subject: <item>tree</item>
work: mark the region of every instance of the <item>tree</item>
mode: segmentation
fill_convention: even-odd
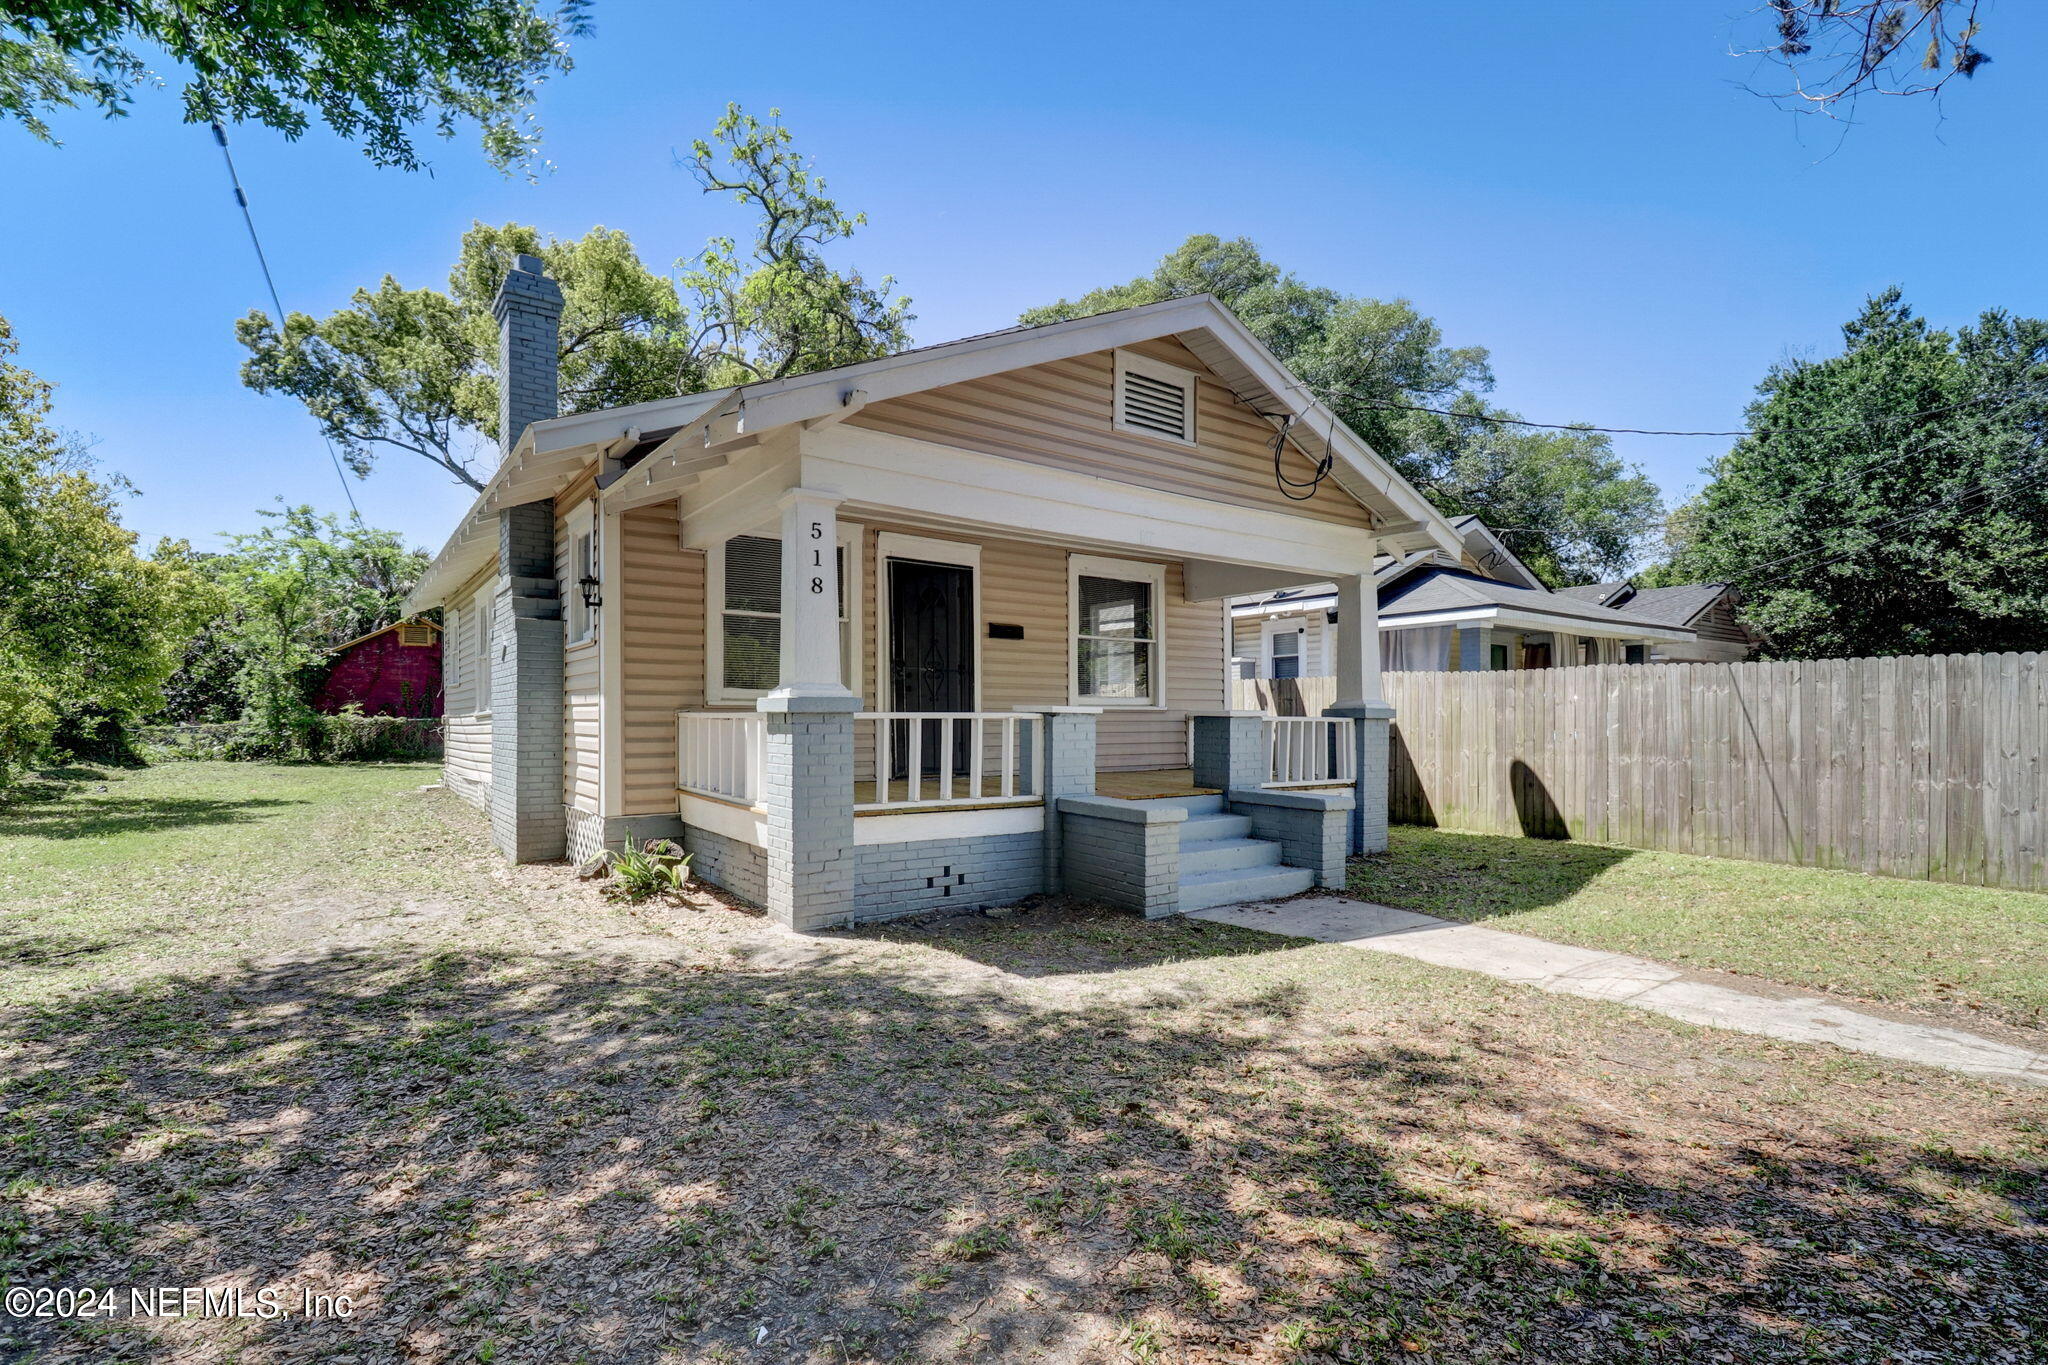
[[[159,49],[189,74],[180,94],[186,123],[254,120],[296,139],[317,119],[382,165],[418,170],[422,163],[412,137],[422,122],[449,138],[463,122],[478,125],[489,162],[503,170],[529,165],[539,145],[528,112],[545,77],[570,68],[566,41],[587,35],[586,0],[567,0],[547,14],[529,0],[420,0],[402,5],[334,4],[319,0],[277,0],[260,6],[193,3],[176,0],[0,0],[0,118],[13,119],[42,141],[57,141],[45,117],[56,109],[86,105],[115,118],[127,114],[135,87],[160,82],[137,47]]]
[[[207,561],[207,573],[219,587],[224,610],[207,626],[207,638],[235,663],[234,683],[242,717],[276,749],[295,750],[312,717],[309,698],[325,674],[329,649],[398,620],[404,599],[430,560],[424,552],[407,549],[398,534],[368,527],[357,517],[344,521],[300,505],[262,513],[271,522],[256,533],[229,536],[230,551]],[[220,671],[218,654],[187,660],[186,673],[194,683]]]
[[[1874,297],[1843,330],[1844,353],[1823,360],[1782,364],[1768,372],[1748,413],[1751,431],[1710,469],[1711,481],[1677,522],[1673,577],[1734,583],[1745,599],[1744,613],[1773,657],[1832,657],[2039,649],[2048,637],[2048,321],[1991,311],[1953,336],[1929,327],[1892,289]]]
[[[136,535],[119,525],[114,501],[119,482],[96,479],[78,444],[50,424],[54,387],[8,359],[19,350],[8,324],[0,318],[0,784],[49,751],[61,728],[80,734],[131,724],[160,704],[161,686],[177,665],[184,642],[207,612],[207,597],[182,542],[163,541],[150,559],[135,555]]]
[[[527,225],[475,226],[464,236],[447,292],[405,288],[389,277],[324,320],[292,312],[281,327],[259,310],[237,323],[237,336],[249,351],[242,382],[259,392],[287,393],[303,402],[358,476],[366,476],[382,449],[398,449],[423,457],[474,489],[483,486],[470,456],[483,439],[497,437],[497,327],[489,308],[516,252],[539,255],[565,294],[559,346],[562,412],[591,411],[823,368],[885,354],[907,342],[907,300],[887,301],[888,278],[871,287],[857,271],[834,271],[822,249],[850,235],[864,219],[843,215],[796,153],[780,123],[761,124],[734,106],[713,130],[733,169],[720,172],[712,146],[697,142],[692,166],[706,193],[727,193],[757,209],[760,224],[748,253],[721,237],[674,279],[647,270],[624,232],[598,227],[576,241],[556,240]]]
[[[1937,96],[1957,76],[1968,79],[1991,60],[1978,46],[1980,0],[1768,0],[1776,41],[1738,55],[1762,56],[1784,67],[1791,85],[1781,90],[1759,92],[1785,108],[1836,116],[1839,107],[1852,106],[1864,95]]]
[[[1202,293],[1215,294],[1341,419],[1449,515],[1480,514],[1538,572],[1554,583],[1621,571],[1631,564],[1660,511],[1656,487],[1614,456],[1605,436],[1590,431],[1530,432],[1508,423],[1513,414],[1488,406],[1481,397],[1495,382],[1484,348],[1445,346],[1439,326],[1404,299],[1372,300],[1306,284],[1265,259],[1249,239],[1196,235],[1167,256],[1150,275],[1026,312],[1021,321],[1033,325]]]

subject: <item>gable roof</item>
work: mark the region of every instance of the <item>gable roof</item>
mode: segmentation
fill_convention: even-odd
[[[1608,605],[1628,591],[1631,585],[1625,580],[1615,582],[1568,586],[1555,589],[1558,594],[1601,605]]]
[[[408,617],[352,639],[328,648],[327,653],[334,654],[342,652],[391,632],[398,630],[402,626],[424,626],[434,631],[438,637],[443,628],[438,624],[429,620]]]
[[[1381,541],[1398,552],[1433,546],[1456,555],[1463,543],[1458,531],[1420,493],[1330,411],[1215,296],[1203,294],[1040,325],[1011,327],[808,374],[532,423],[479,495],[408,600],[409,610],[431,605],[484,566],[497,534],[487,518],[497,507],[554,496],[598,454],[680,454],[942,386],[1167,336],[1175,336],[1236,395],[1276,424],[1289,417],[1288,438],[1312,460],[1332,455],[1332,485],[1370,510]]]
[[[1562,629],[1574,622],[1597,626],[1641,628],[1646,619],[1542,589],[1530,589],[1482,577],[1463,569],[1429,568],[1382,592],[1379,608],[1383,628],[1400,628],[1402,617],[1466,611],[1476,608],[1498,608],[1558,619]]]
[[[1675,585],[1666,587],[1635,589],[1632,594],[1613,605],[1616,610],[1648,620],[1673,624],[1687,624],[1714,605],[1729,588],[1725,583]]]

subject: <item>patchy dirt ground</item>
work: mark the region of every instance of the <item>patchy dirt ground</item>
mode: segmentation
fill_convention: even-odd
[[[1192,922],[1145,923],[1076,905],[798,940],[712,898],[641,911],[614,906],[558,868],[503,869],[459,802],[393,787],[304,813],[317,855],[235,873],[236,910],[190,904],[202,943],[176,932],[177,900],[123,922],[159,950],[18,963],[21,1002],[0,1014],[0,1274],[10,1286],[207,1285],[351,1295],[351,1318],[0,1320],[0,1357],[188,1361],[2036,1361],[2048,1324],[2048,1107],[2038,1095],[1837,1053],[1717,1034],[1405,963]]]

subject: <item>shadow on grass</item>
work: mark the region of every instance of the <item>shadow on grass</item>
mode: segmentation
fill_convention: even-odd
[[[1146,924],[1128,911],[1061,896],[1038,896],[1000,912],[1000,920],[976,913],[922,917],[867,926],[848,935],[859,939],[927,946],[1024,978],[1098,974],[1215,957],[1253,956],[1301,948],[1302,942],[1236,926],[1174,916]]]
[[[158,832],[201,826],[249,823],[285,808],[310,804],[304,800],[264,797],[221,799],[165,796],[139,797],[82,795],[74,788],[62,793],[0,806],[0,835],[29,835],[53,839],[102,838],[140,832]]]
[[[1635,850],[1559,840],[1457,832],[1415,827],[1394,827],[1388,851],[1350,860],[1347,882],[1348,893],[1378,903],[1468,920],[1515,914],[1569,900],[1596,878],[1634,855]]]
[[[0,1278],[9,1284],[234,1283],[355,1295],[352,1319],[120,1324],[0,1320],[0,1351],[57,1360],[165,1360],[214,1349],[268,1359],[759,1360],[1109,1358],[1113,1346],[1156,1360],[1743,1361],[2017,1358],[2043,1252],[2037,1225],[1960,1218],[1901,1148],[1806,1139],[1794,1164],[1730,1163],[1681,1142],[1642,1162],[1628,1133],[1542,1104],[1541,1087],[1502,1085],[1514,1048],[1377,1040],[1290,1044],[1299,993],[1169,1008],[1034,1008],[1006,994],[891,972],[830,949],[811,965],[781,970],[456,956],[401,961],[346,954],[139,991],[103,993],[4,1021],[11,1063],[0,1089],[10,1204],[0,1205]],[[1403,1133],[1445,1142],[1534,1127],[1551,1150],[1511,1196],[1488,1202],[1471,1171],[1418,1171],[1393,1145]],[[1661,1250],[1551,1230],[1561,1199],[1657,1212]],[[2040,1170],[2007,1163],[1988,1173],[2038,1194]]]

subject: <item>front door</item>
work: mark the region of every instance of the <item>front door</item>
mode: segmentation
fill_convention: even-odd
[[[970,712],[975,708],[973,570],[965,566],[892,558],[885,561],[889,613],[888,650],[890,709],[899,712]],[[939,772],[946,721],[920,722],[921,771],[928,775]],[[907,777],[910,745],[909,723],[898,723],[891,739],[894,777]],[[966,774],[969,725],[953,722],[953,771]]]

